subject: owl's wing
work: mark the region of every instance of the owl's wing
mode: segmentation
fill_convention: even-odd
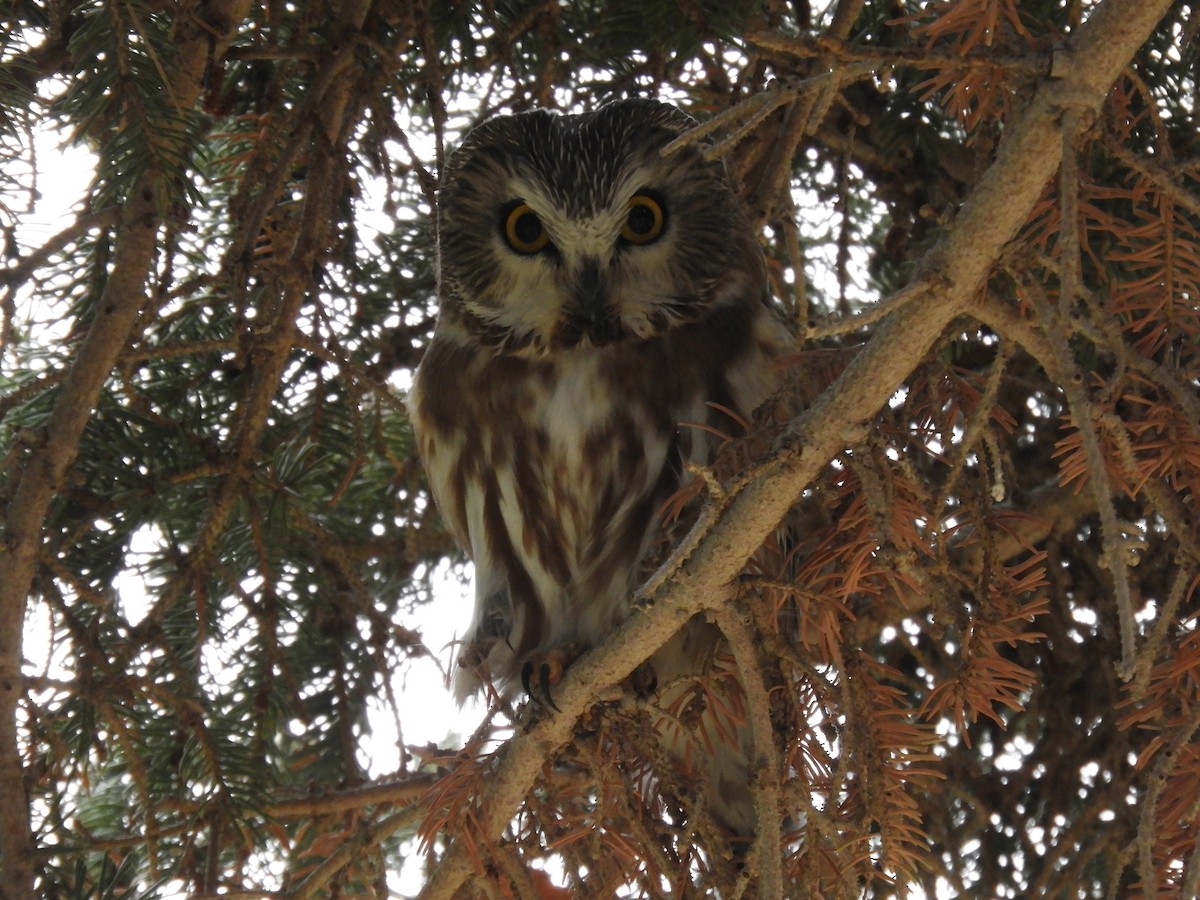
[[[747,713],[742,677],[721,629],[701,615],[693,618],[649,660],[657,685],[659,706],[667,713],[655,724],[664,747],[681,765],[684,773],[703,785],[707,808],[713,817],[733,835],[733,847],[745,851],[757,830],[757,813],[751,788],[753,779],[754,741]],[[794,335],[772,308],[766,310],[753,322],[754,350],[726,373],[736,407],[734,411],[746,419],[776,391],[781,382],[781,363],[795,347]]]
[[[477,438],[469,430],[474,418],[468,407],[472,376],[469,348],[445,330],[435,332],[407,397],[408,410],[432,497],[441,515],[461,547],[474,563],[475,602],[472,618],[452,663],[455,696],[461,703],[481,686],[480,673],[487,670],[486,659],[498,648],[504,653],[506,639],[511,630],[513,613],[505,575],[495,556],[486,551],[485,507],[487,488],[478,480]]]

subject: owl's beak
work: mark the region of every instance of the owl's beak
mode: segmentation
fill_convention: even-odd
[[[572,345],[584,337],[588,337],[595,346],[603,345],[619,338],[622,333],[621,323],[615,309],[611,305],[607,279],[598,260],[592,257],[585,257],[577,268],[572,281],[571,308],[567,312],[560,335],[564,343]]]

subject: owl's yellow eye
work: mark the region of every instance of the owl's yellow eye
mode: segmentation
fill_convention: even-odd
[[[521,254],[534,254],[546,247],[549,242],[549,237],[537,215],[527,203],[519,202],[508,211],[504,221],[503,233],[506,241],[512,249]]]
[[[645,193],[638,193],[633,196],[628,203],[627,217],[620,236],[629,243],[640,245],[650,244],[661,236],[665,225],[665,213],[661,201]]]

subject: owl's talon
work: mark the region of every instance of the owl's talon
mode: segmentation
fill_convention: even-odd
[[[549,661],[544,661],[541,666],[539,672],[543,698],[546,704],[557,712],[561,712],[554,701],[551,694],[551,667]]]
[[[560,681],[575,652],[571,649],[560,647],[532,655],[522,665],[520,675],[521,685],[526,696],[540,705],[548,707],[556,711],[561,711],[553,699],[551,688]]]
[[[523,691],[526,696],[532,697],[531,677],[534,669],[534,665],[532,660],[528,660],[523,664],[521,672],[521,682]]]
[[[539,704],[548,706],[557,712],[561,712],[553,700],[551,693],[551,682],[557,680],[553,675],[550,663],[545,661],[537,668],[538,678],[534,680],[535,663],[532,659],[523,664],[521,672],[521,683],[525,695]],[[540,692],[536,694],[534,688],[535,684],[540,688]]]

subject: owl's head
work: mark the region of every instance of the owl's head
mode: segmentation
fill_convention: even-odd
[[[652,339],[764,290],[762,255],[729,187],[722,164],[704,159],[702,148],[691,144],[664,158],[661,150],[696,123],[672,105],[636,98],[615,102],[589,113],[568,116],[542,110],[494,118],[473,129],[448,162],[439,196],[440,289],[442,313],[477,340],[503,353],[540,354],[588,343],[598,346],[618,341]]]

